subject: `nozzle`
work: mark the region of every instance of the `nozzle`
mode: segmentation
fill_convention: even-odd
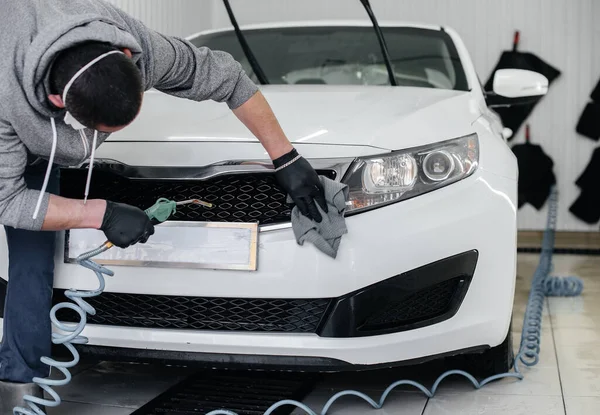
[[[177,201],[177,205],[196,204],[204,206],[210,208],[214,207],[214,204],[204,201],[197,199],[192,199],[184,201],[178,202]]]

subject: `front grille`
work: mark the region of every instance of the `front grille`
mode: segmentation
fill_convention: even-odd
[[[330,303],[330,299],[259,299],[195,297],[109,293],[103,293],[103,295],[86,300],[96,309],[96,316],[88,316],[88,323],[111,326],[222,331],[276,332],[297,333],[311,333],[315,332]],[[79,320],[78,314],[66,308],[56,314],[61,321],[74,322]],[[65,301],[69,302],[61,291],[55,290],[54,304]]]
[[[248,174],[226,175],[206,180],[178,180],[130,179],[96,169],[93,176],[89,198],[107,199],[115,202],[124,203],[145,209],[151,206],[160,198],[182,201],[196,198],[213,203],[216,207],[210,208],[192,204],[178,207],[177,211],[170,219],[182,221],[241,222],[249,223],[272,224],[289,222],[291,213],[290,209],[286,202],[286,195],[280,188],[272,174]],[[82,198],[86,179],[87,169],[66,169],[61,172],[61,195],[70,198]]]
[[[463,278],[457,278],[445,281],[409,295],[398,302],[389,303],[385,308],[378,310],[367,319],[360,330],[367,330],[378,329],[393,326],[407,325],[437,317],[448,312],[452,305],[455,296],[462,285]]]

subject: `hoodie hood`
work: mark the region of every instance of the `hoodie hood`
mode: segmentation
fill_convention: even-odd
[[[118,26],[116,22],[108,18],[91,13],[68,15],[68,10],[61,10],[56,7],[48,7],[44,9],[37,9],[44,12],[43,19],[55,19],[60,23],[44,26],[44,30],[38,31],[32,42],[28,47],[23,68],[23,85],[27,100],[32,108],[44,116],[51,118],[52,142],[48,165],[44,182],[37,200],[32,219],[36,220],[44,202],[45,194],[56,152],[58,141],[58,135],[55,118],[61,117],[67,112],[63,109],[55,109],[48,104],[49,86],[49,75],[52,64],[59,53],[82,42],[97,41],[108,43],[119,48],[129,47],[136,61],[140,57],[141,47],[133,36]],[[89,172],[84,192],[84,204],[87,199],[91,180],[95,152],[98,141],[99,131],[93,131],[93,140],[89,150],[90,156]],[[83,129],[78,132],[84,144],[84,156],[87,157],[88,150],[85,144],[89,140]],[[54,12],[60,12],[56,17]]]
[[[29,47],[26,55],[23,73],[23,83],[26,95],[30,105],[43,115],[49,117],[57,117],[63,110],[55,110],[48,106],[49,82],[50,69],[57,55],[64,50],[85,41],[96,41],[109,43],[122,48],[129,48],[132,52],[135,62],[139,59],[141,52],[141,47],[133,36],[124,30],[114,21],[98,15],[89,14],[72,16],[38,34]]]

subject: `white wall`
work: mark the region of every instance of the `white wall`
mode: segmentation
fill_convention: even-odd
[[[600,0],[371,0],[376,15],[382,20],[418,21],[451,26],[461,34],[469,49],[481,78],[485,82],[502,51],[511,47],[513,32],[517,29],[521,31],[521,50],[533,52],[561,70],[562,74],[528,120],[531,126],[534,142],[542,144],[544,149],[555,160],[555,169],[559,182],[560,200],[558,229],[598,231],[598,225],[588,226],[570,214],[567,210],[579,193],[574,182],[588,162],[593,150],[599,144],[578,135],[575,131],[577,121],[600,74],[600,26],[594,24],[593,18],[600,18]],[[231,26],[221,0],[111,0],[158,29],[170,34],[187,35],[204,29]],[[358,0],[230,0],[240,25],[285,20],[342,19],[368,19]],[[543,229],[547,211],[538,212],[526,205],[519,211],[519,228],[524,229]],[[522,130],[510,145],[523,142]]]
[[[212,10],[213,4],[212,0],[107,0],[133,16],[141,20],[151,28],[167,35],[182,37],[206,28],[211,26],[212,18]]]

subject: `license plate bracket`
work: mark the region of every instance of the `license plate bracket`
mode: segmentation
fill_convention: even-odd
[[[115,247],[93,258],[98,264],[105,265],[145,267],[202,269],[256,271],[258,259],[258,223],[200,222],[169,221],[155,227],[155,234],[144,244],[137,244],[125,249]],[[90,229],[77,229],[65,232],[65,263],[75,263],[78,256],[99,246],[107,240],[102,231]]]

